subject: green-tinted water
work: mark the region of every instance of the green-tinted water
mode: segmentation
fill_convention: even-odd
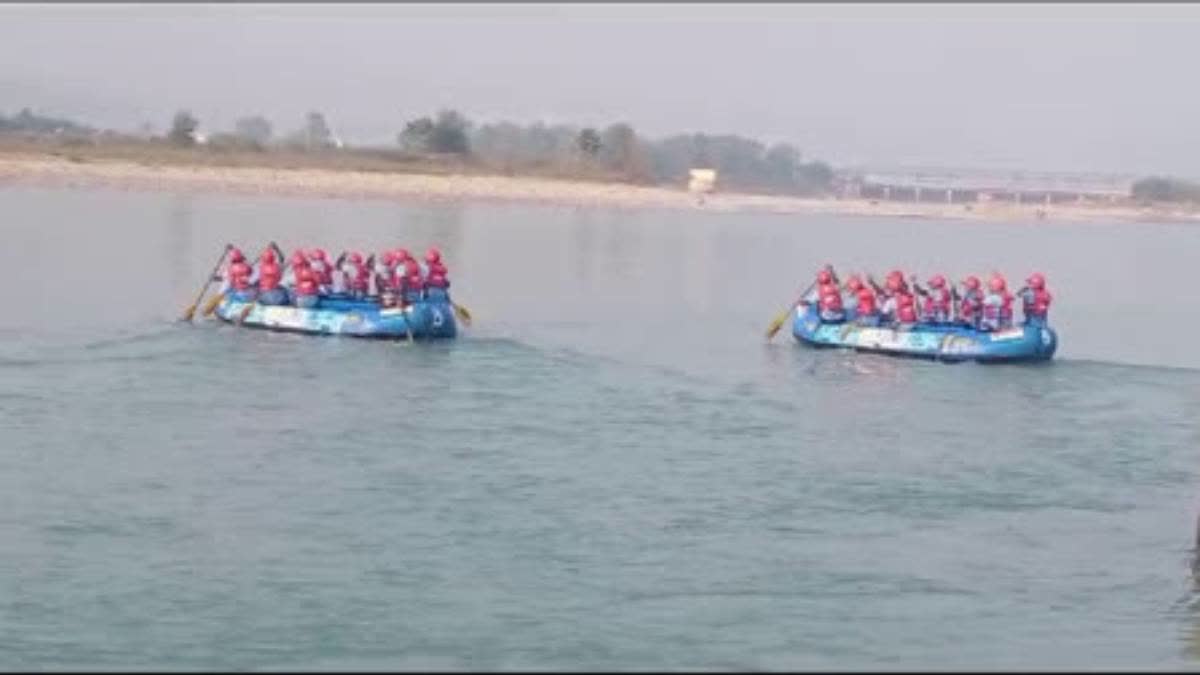
[[[8,189],[4,191],[0,352],[0,667],[328,668],[524,668],[1195,667],[1200,635],[1187,566],[1195,513],[1200,358],[1190,340],[1198,321],[1145,288],[1187,287],[1200,230],[1163,225],[1000,225],[837,218],[627,212],[486,205],[403,207],[392,204]],[[1050,277],[1060,358],[1046,367],[951,366],[804,349],[784,332],[765,345],[761,331],[824,261],[879,273],[896,265],[957,275],[999,267],[1017,280],[1036,267]],[[227,240],[254,248],[272,237],[284,245],[443,247],[459,299],[477,319],[456,343],[418,346],[270,334],[215,325],[173,323]]]

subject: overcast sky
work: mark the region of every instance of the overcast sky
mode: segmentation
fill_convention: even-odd
[[[161,131],[181,106],[194,111],[207,131],[226,129],[242,114],[265,113],[282,132],[298,128],[307,110],[320,110],[347,141],[391,141],[406,119],[454,106],[479,122],[502,119],[603,125],[623,119],[648,136],[705,130],[794,142],[806,154],[838,163],[967,165],[1059,170],[1165,172],[1200,178],[1200,13],[1200,5],[678,5],[172,5],[0,5],[0,111],[11,114],[24,105],[125,130],[151,120]]]

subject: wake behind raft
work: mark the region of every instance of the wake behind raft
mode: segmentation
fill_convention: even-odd
[[[316,306],[312,308],[255,304],[241,319],[251,301],[231,293],[221,300],[214,313],[222,321],[249,328],[319,335],[341,335],[354,337],[398,340],[407,339],[409,335],[416,339],[447,339],[457,337],[457,326],[452,305],[448,299],[423,299],[403,307],[384,307],[378,302],[368,298],[356,299],[346,296],[321,296]]]

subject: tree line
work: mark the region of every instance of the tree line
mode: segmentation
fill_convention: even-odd
[[[526,126],[504,121],[477,125],[458,111],[449,109],[408,120],[396,136],[397,149],[412,156],[451,156],[507,173],[546,173],[560,175],[587,175],[644,184],[677,183],[687,179],[690,168],[716,169],[720,186],[732,189],[802,194],[827,192],[833,179],[833,168],[823,161],[803,161],[800,150],[787,143],[766,144],[733,134],[680,134],[658,139],[643,138],[629,123],[617,123],[601,128],[537,122]],[[232,131],[215,134],[206,141],[210,144],[263,149],[273,145],[316,151],[337,145],[323,114],[310,111],[300,129],[280,139],[273,138],[273,126],[263,115],[238,118]],[[184,146],[196,144],[199,121],[188,111],[178,112],[166,137],[173,143]]]

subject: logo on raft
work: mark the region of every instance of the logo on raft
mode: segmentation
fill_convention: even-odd
[[[978,346],[978,342],[974,339],[969,337],[956,335],[946,335],[942,342],[940,349],[943,353],[956,354],[968,353],[976,350]]]
[[[1024,330],[1021,328],[1011,328],[1004,330],[995,332],[990,334],[990,340],[994,342],[999,341],[1014,340],[1023,338],[1024,334]]]

